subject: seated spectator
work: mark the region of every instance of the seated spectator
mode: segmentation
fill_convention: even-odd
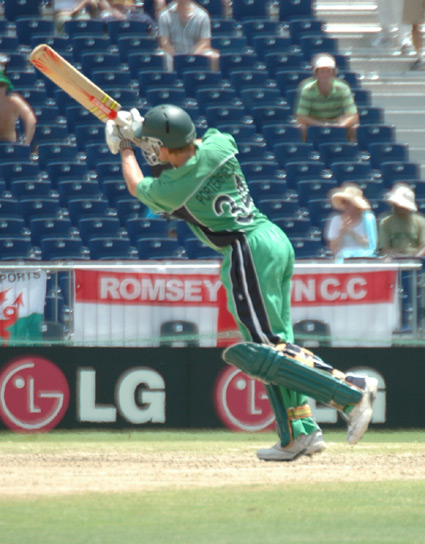
[[[330,249],[338,261],[342,261],[347,258],[356,257],[371,257],[375,255],[377,244],[377,229],[375,216],[371,210],[369,202],[364,198],[363,193],[359,187],[354,184],[347,183],[338,189],[334,189],[330,194],[332,207],[341,212],[331,217],[325,235]]]
[[[16,92],[12,92],[13,86],[10,80],[4,73],[0,72],[0,141],[24,143],[30,145],[33,139],[37,123],[37,119],[32,109],[25,99]],[[23,133],[19,138],[17,130],[17,123],[20,119],[23,123]]]
[[[335,126],[347,128],[347,136],[349,140],[356,141],[356,130],[359,124],[359,117],[356,104],[349,85],[344,81],[336,78],[337,71],[335,58],[328,54],[322,53],[315,56],[312,61],[313,71],[313,77],[300,83],[298,100],[295,109],[296,118],[303,131],[304,139],[307,139],[307,131],[309,126]]]
[[[412,70],[425,70],[425,61],[423,48],[422,27],[425,21],[425,4],[423,0],[404,0],[403,5],[403,15],[402,17],[403,23],[408,24],[411,28],[413,46],[415,50],[417,58],[410,68]]]
[[[65,22],[74,19],[80,19],[87,20],[93,18],[98,18],[108,20],[119,19],[126,19],[126,15],[119,9],[113,6],[109,0],[54,0],[54,17],[57,31],[59,32],[63,30],[63,26]]]
[[[207,11],[196,3],[191,0],[176,0],[160,12],[158,24],[159,24],[159,39],[160,45],[163,50],[169,57],[168,68],[172,69],[172,58],[177,54],[202,55],[210,57],[211,61],[211,69],[218,71],[219,67],[219,52],[211,47],[211,22],[210,17]]]
[[[384,217],[379,224],[379,249],[381,254],[393,257],[408,256],[423,257],[425,254],[425,217],[419,213],[415,201],[415,193],[407,184],[397,183],[392,189],[388,196],[387,200],[392,206],[392,213]]]

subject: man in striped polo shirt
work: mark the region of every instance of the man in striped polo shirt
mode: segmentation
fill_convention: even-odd
[[[347,128],[347,135],[349,140],[356,140],[356,129],[359,123],[358,111],[349,85],[336,77],[336,62],[334,57],[328,54],[319,54],[313,60],[313,72],[314,76],[301,83],[296,111],[296,118],[303,131],[304,139],[307,140],[307,131],[309,126],[335,126]]]

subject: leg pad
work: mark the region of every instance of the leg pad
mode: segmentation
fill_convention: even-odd
[[[343,380],[335,378],[330,372],[311,367],[299,361],[284,351],[280,351],[266,345],[244,342],[229,347],[223,353],[224,361],[239,368],[249,376],[269,384],[281,386],[288,388],[311,397],[320,402],[327,404],[335,404],[342,407],[348,404],[357,404],[362,399],[362,391],[358,388],[347,383]]]

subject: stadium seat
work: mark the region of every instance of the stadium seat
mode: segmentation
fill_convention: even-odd
[[[307,130],[307,140],[313,142],[314,145],[318,145],[325,142],[343,142],[347,141],[347,129],[342,127],[322,126],[309,126]]]
[[[143,36],[148,35],[151,30],[151,26],[148,22],[132,20],[130,19],[128,20],[114,20],[106,22],[106,32],[110,37],[113,43],[117,43],[119,38],[123,36],[129,35],[136,36]]]
[[[173,238],[158,238],[153,237],[149,238],[139,238],[136,244],[140,259],[144,260],[167,259],[177,259],[181,257],[180,247],[177,240]]]
[[[152,87],[143,92],[151,106],[155,106],[161,104],[174,104],[184,108],[187,104],[186,92],[184,88],[174,87],[164,87],[154,88]]]
[[[385,186],[384,182],[382,178],[375,178],[375,179],[360,181],[358,184],[364,195],[366,199],[371,200],[376,199],[380,199],[384,198],[386,190],[387,190]]]
[[[160,88],[162,87],[169,88],[175,87],[179,88],[183,88],[187,91],[186,87],[183,86],[183,81],[177,77],[177,72],[173,71],[157,70],[154,71],[150,70],[140,71],[138,79],[141,94],[145,96],[146,90],[153,88]]]
[[[376,142],[395,142],[395,127],[391,125],[379,125],[373,124],[371,125],[360,125],[357,130],[357,140],[362,150],[368,149],[369,145]]]
[[[68,37],[66,36],[58,36],[53,33],[45,34],[47,33],[36,33],[31,36],[29,45],[33,48],[41,44],[44,44],[48,45],[67,60],[73,62],[72,46]],[[53,90],[55,85],[52,81],[48,80],[49,81],[45,81],[46,87],[51,91]],[[44,19],[42,20],[46,22],[52,23],[52,21],[48,21]]]
[[[257,90],[264,89],[276,89],[277,87],[276,81],[270,78],[270,76],[267,70],[254,70],[234,69],[229,74],[229,78],[233,86],[238,93],[245,89],[253,89]]]
[[[34,18],[38,18],[40,14],[39,9],[40,4],[39,0],[3,0],[2,5],[3,3],[4,17],[9,21],[15,21],[19,17],[33,16]]]
[[[327,220],[331,213],[335,211],[332,207],[330,200],[327,198],[319,198],[317,199],[309,199],[307,203],[309,214],[312,224],[318,228],[321,228],[323,225],[323,221]]]
[[[299,217],[294,217],[289,219],[284,217],[283,218],[277,217],[273,217],[273,223],[277,224],[290,238],[297,237],[305,237],[309,236],[313,229],[310,218],[301,216]]]
[[[184,243],[186,239],[195,237],[193,232],[185,220],[176,220],[176,229],[177,239],[180,246],[184,246]]]
[[[292,42],[290,37],[283,36],[269,35],[259,35],[252,38],[252,43],[254,50],[258,55],[259,59],[264,59],[266,53],[273,52],[280,52],[284,53],[293,50]]]
[[[59,198],[25,198],[19,201],[19,209],[21,214],[24,218],[27,225],[29,226],[32,219],[36,217],[49,216],[59,216],[61,213],[61,208]]]
[[[227,53],[222,53],[220,56],[220,66],[223,77],[230,78],[230,73],[234,70],[265,70],[264,64],[260,62],[257,54],[253,52],[232,53],[231,52]]]
[[[0,195],[2,195],[7,188],[6,182],[5,181],[0,179]]]
[[[62,180],[56,185],[59,192],[60,201],[62,206],[66,207],[66,206],[70,199],[75,198],[88,198],[92,199],[101,197],[101,189],[97,181],[82,181]]]
[[[67,126],[67,119],[61,113],[56,105],[48,106],[42,105],[44,106],[35,106],[33,109],[35,114],[37,118],[37,125],[47,125],[58,124]]]
[[[309,199],[315,199],[326,198],[331,190],[337,187],[337,182],[333,179],[323,180],[325,179],[320,179],[316,180],[313,179],[309,180],[301,180],[297,182],[296,187],[299,197],[300,204],[304,207]]]
[[[16,36],[6,35],[8,36],[0,35],[0,49],[4,54],[8,54],[10,52],[14,53],[13,52],[17,51],[20,44],[18,39]]]
[[[304,160],[310,161],[319,159],[319,155],[311,142],[292,142],[288,143],[284,142],[273,144],[273,150],[280,165],[280,166],[284,168],[286,163],[289,162]]]
[[[7,193],[0,197],[0,217],[21,217],[21,214],[18,201],[11,193],[7,192]]]
[[[8,69],[7,74],[8,77],[16,89],[23,88],[33,88],[36,86],[41,84],[45,86],[45,82],[39,82],[37,73],[32,69],[25,71]]]
[[[103,125],[99,124],[90,124],[86,125],[79,125],[75,126],[75,130],[76,142],[80,150],[84,151],[86,146],[89,144],[104,144],[105,140],[105,130]]]
[[[83,52],[80,56],[80,62],[82,67],[82,71],[87,77],[91,77],[92,70],[101,69],[113,71],[116,71],[120,68],[121,60],[118,53],[111,53],[105,52],[101,53],[89,52]]]
[[[300,215],[299,203],[297,199],[293,199],[288,197],[289,198],[283,198],[278,200],[274,198],[270,199],[262,199],[256,202],[257,206],[261,212],[265,214],[268,218],[272,220],[276,217],[285,217],[292,218]]]
[[[360,146],[354,142],[349,142],[324,142],[317,145],[321,158],[325,163],[328,168],[330,168],[333,162],[352,161],[361,160]]]
[[[65,125],[37,125],[33,141],[34,144],[38,146],[40,143],[44,143],[55,144],[58,142],[65,142],[69,141],[69,131]]]
[[[276,88],[261,88],[257,89],[252,88],[248,89],[241,89],[239,92],[240,97],[244,105],[248,111],[252,111],[253,108],[258,106],[275,108],[276,107],[287,106],[287,101],[281,94],[280,90]]]
[[[78,35],[83,34],[90,36],[103,35],[105,31],[105,27],[104,22],[99,20],[93,19],[86,20],[80,19],[74,19],[65,22],[64,27],[65,34],[72,38],[74,35]]]
[[[187,69],[191,70],[195,69],[202,70],[210,70],[211,63],[210,58],[204,55],[177,54],[173,58],[173,68],[177,73],[180,78]]]
[[[248,182],[258,180],[271,180],[269,181],[278,180],[286,180],[286,174],[284,170],[280,169],[277,161],[266,163],[260,163],[254,160],[255,161],[245,161],[241,164],[243,172],[245,177]]]
[[[47,169],[47,165],[52,162],[67,162],[78,161],[80,154],[78,147],[72,143],[58,143],[54,144],[47,142],[49,143],[40,143],[37,150],[38,152],[38,160],[40,168]]]
[[[332,173],[334,178],[341,184],[348,181],[356,182],[361,181],[368,180],[373,178],[373,174],[370,162],[361,161],[363,162],[342,161],[340,162],[336,161],[331,164]]]
[[[302,134],[300,128],[297,126],[289,124],[269,124],[265,123],[262,128],[262,133],[270,146],[282,142],[286,142],[290,143],[294,142],[303,143]]]
[[[158,39],[154,36],[149,35],[149,36],[144,35],[140,36],[126,35],[118,36],[117,43],[120,57],[122,62],[127,62],[129,53],[139,52],[145,52],[150,53],[157,52],[159,48]]]
[[[120,162],[112,161],[102,161],[96,164],[96,171],[98,176],[101,181],[111,180],[115,181],[119,179],[119,180],[123,181],[122,174],[122,168]]]
[[[10,236],[14,237],[14,236],[18,237],[25,236],[30,237],[31,232],[25,225],[24,219],[20,217],[5,217],[1,216],[0,219],[0,237],[3,238]]]
[[[338,46],[338,42],[335,38],[321,34],[317,35],[304,35],[299,38],[299,45],[303,53],[306,58],[311,58],[315,55],[319,53],[324,53],[324,52],[332,54],[337,52]]]
[[[120,164],[120,159],[119,155],[112,155],[107,145],[98,143],[90,143],[85,146],[85,151],[87,158],[87,164],[89,169],[96,170],[98,164],[102,162],[110,162],[115,161]]]
[[[298,18],[292,17],[288,22],[291,39],[294,44],[298,44],[301,37],[308,35],[319,35],[324,34],[323,25],[323,21],[314,18],[304,17],[306,16]]]
[[[358,107],[365,106],[371,106],[371,91],[367,90],[368,89],[356,88],[352,88],[351,91],[355,102]]]
[[[275,72],[274,77],[281,92],[284,94],[289,90],[293,89],[297,89],[300,83],[311,76],[311,72],[306,70],[302,70],[300,69],[296,70],[290,69],[281,69]]]
[[[247,160],[249,161],[256,160],[259,162],[264,163],[270,162],[275,163],[276,161],[276,156],[274,152],[269,149],[265,141],[264,140],[253,143],[242,143],[238,145],[238,160],[242,163]]]
[[[379,107],[369,106],[358,106],[358,112],[360,125],[380,125],[384,123],[384,109]]]
[[[130,196],[125,182],[121,177],[118,179],[105,179],[101,184],[101,190],[108,200],[111,206],[111,207],[115,207],[116,203],[119,199],[126,199]]]
[[[31,238],[33,245],[40,246],[42,238],[50,238],[59,237],[66,238],[71,237],[77,233],[75,229],[72,225],[71,220],[67,217],[58,217],[54,216],[50,217],[44,215],[40,217],[34,217],[30,220],[29,225],[31,233]]]
[[[71,220],[75,226],[77,225],[79,220],[83,217],[97,216],[95,217],[103,216],[107,216],[112,213],[109,207],[109,202],[103,198],[71,198],[68,203],[68,208]]]
[[[287,191],[287,186],[285,180],[279,181],[271,181],[258,180],[254,181],[249,181],[248,186],[251,196],[256,203],[260,200],[272,199],[274,198],[279,199],[283,198]]]
[[[211,20],[211,32],[212,36],[217,36],[221,35],[230,36],[238,36],[242,35],[242,27],[241,22],[231,18],[214,16]]]
[[[325,175],[325,164],[321,161],[307,161],[302,161],[286,162],[285,169],[289,188],[296,188],[296,183],[303,179],[325,179],[331,177],[331,175]]]
[[[138,255],[136,249],[132,246],[128,237],[113,237],[109,235],[107,236],[90,238],[88,242],[88,247],[90,251],[90,256],[92,260],[133,260],[138,259]]]
[[[118,216],[123,226],[126,226],[128,220],[132,218],[137,218],[139,219],[144,217],[148,210],[147,206],[140,201],[131,196],[127,198],[119,199],[116,200],[115,209],[117,210]]]
[[[14,236],[9,236],[5,237],[0,237],[0,261],[7,261],[34,260],[36,256],[33,251],[31,243],[28,239],[22,237]]]
[[[252,124],[253,122],[252,118],[248,114],[245,107],[241,106],[232,106],[215,105],[205,107],[205,115],[207,119],[208,125],[213,127],[222,124],[230,123],[234,122]]]
[[[129,72],[127,71],[114,71],[112,72],[100,69],[92,71],[91,78],[94,83],[103,89],[107,87],[114,87],[122,89],[126,89],[134,86],[134,83]]]
[[[24,16],[20,16],[15,19],[16,29],[16,34],[20,44],[23,45],[31,45],[34,47],[32,40],[33,36],[43,34],[49,36],[55,35],[54,20],[32,16],[28,17]]]
[[[311,0],[286,0],[280,3],[280,21],[289,21],[294,18],[298,18],[302,17],[311,19],[313,15],[312,8],[312,4]]]
[[[32,161],[6,162],[0,162],[0,174],[1,178],[5,180],[8,187],[12,181],[20,179],[31,179],[35,181],[41,179],[41,172],[38,163]]]
[[[241,22],[243,34],[248,37],[248,41],[252,46],[253,44],[254,37],[263,35],[270,36],[276,35],[277,36],[282,35],[283,25],[280,21],[274,20],[267,17],[254,17],[256,18],[244,19]]]
[[[197,89],[213,87],[223,86],[223,78],[222,73],[209,70],[186,69],[181,76],[181,80],[177,78],[177,72],[169,72],[171,73],[175,73],[178,81],[183,81],[187,96],[195,98]]]
[[[249,112],[253,117],[258,131],[262,133],[262,128],[264,125],[275,124],[279,125],[288,123],[291,120],[292,114],[291,108],[287,105],[275,106],[260,105],[256,106],[253,106]]]
[[[389,162],[408,162],[408,144],[390,143],[377,143],[369,144],[368,149],[371,156],[371,164],[373,168],[379,169],[382,163]]]
[[[193,237],[185,239],[184,245],[185,253],[188,259],[219,259],[223,257],[220,253],[208,246],[197,238]]]
[[[11,182],[10,187],[11,191],[15,197],[19,200],[27,198],[48,198],[52,197],[57,198],[58,196],[57,192],[53,190],[51,182],[48,180],[31,180],[19,179]]]
[[[81,217],[78,221],[78,228],[84,244],[87,245],[90,239],[110,236],[116,238],[127,232],[121,227],[120,220],[116,217],[106,217],[102,216],[100,217]]]
[[[233,0],[233,16],[236,20],[241,21],[245,19],[261,18],[265,18],[268,16],[267,7],[267,3],[262,0]]]
[[[293,51],[288,53],[276,52],[271,52],[265,54],[264,62],[271,76],[274,77],[279,71],[284,70],[305,70],[307,66],[304,55],[299,51]]]
[[[410,180],[420,179],[420,170],[419,165],[415,163],[396,160],[398,161],[388,161],[380,164],[380,170],[386,187],[389,188],[394,184],[398,182],[402,182]]]
[[[54,237],[50,238],[46,237],[41,240],[41,249],[42,259],[47,261],[58,260],[89,260],[89,255],[87,249],[83,246],[81,238],[77,236],[67,238],[63,237]]]
[[[236,53],[240,53],[244,52],[248,50],[253,50],[248,46],[248,41],[246,36],[229,36],[219,35],[215,36],[213,35],[211,42],[211,46],[215,49],[219,51],[228,53],[232,52]]]
[[[96,35],[92,36],[83,34],[79,35],[76,35],[71,38],[73,58],[75,63],[82,62],[82,53],[94,53],[102,55],[111,52],[111,47],[112,43],[110,38],[106,35]]]
[[[322,242],[320,237],[295,237],[291,238],[291,242],[294,248],[295,254],[295,259],[308,259],[317,258],[321,257],[322,249]]]
[[[130,238],[133,244],[135,244],[139,238],[148,238],[152,237],[159,238],[169,238],[169,223],[166,219],[160,218],[147,218],[131,217],[126,222],[126,227]]]
[[[89,179],[89,172],[86,164],[81,162],[66,161],[64,162],[51,162],[47,164],[46,171],[50,180],[52,181],[53,186],[57,188],[60,181],[69,180],[82,182]]]
[[[15,162],[30,161],[30,154],[31,150],[30,146],[25,145],[17,143],[0,142],[0,163],[6,162],[17,161]]]
[[[160,53],[130,53],[128,56],[128,64],[130,71],[131,77],[138,80],[139,72],[147,70],[155,71],[156,70],[163,70],[167,68],[164,64],[164,55]]]
[[[222,105],[223,107],[232,106],[242,106],[242,102],[238,97],[235,90],[230,87],[210,87],[196,90],[196,97],[201,111],[205,111],[206,106]]]

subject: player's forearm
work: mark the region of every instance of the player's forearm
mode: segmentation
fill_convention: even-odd
[[[130,149],[125,149],[121,151],[122,169],[123,175],[127,185],[128,190],[132,196],[136,196],[137,185],[144,177],[143,173],[138,163],[133,151]]]

